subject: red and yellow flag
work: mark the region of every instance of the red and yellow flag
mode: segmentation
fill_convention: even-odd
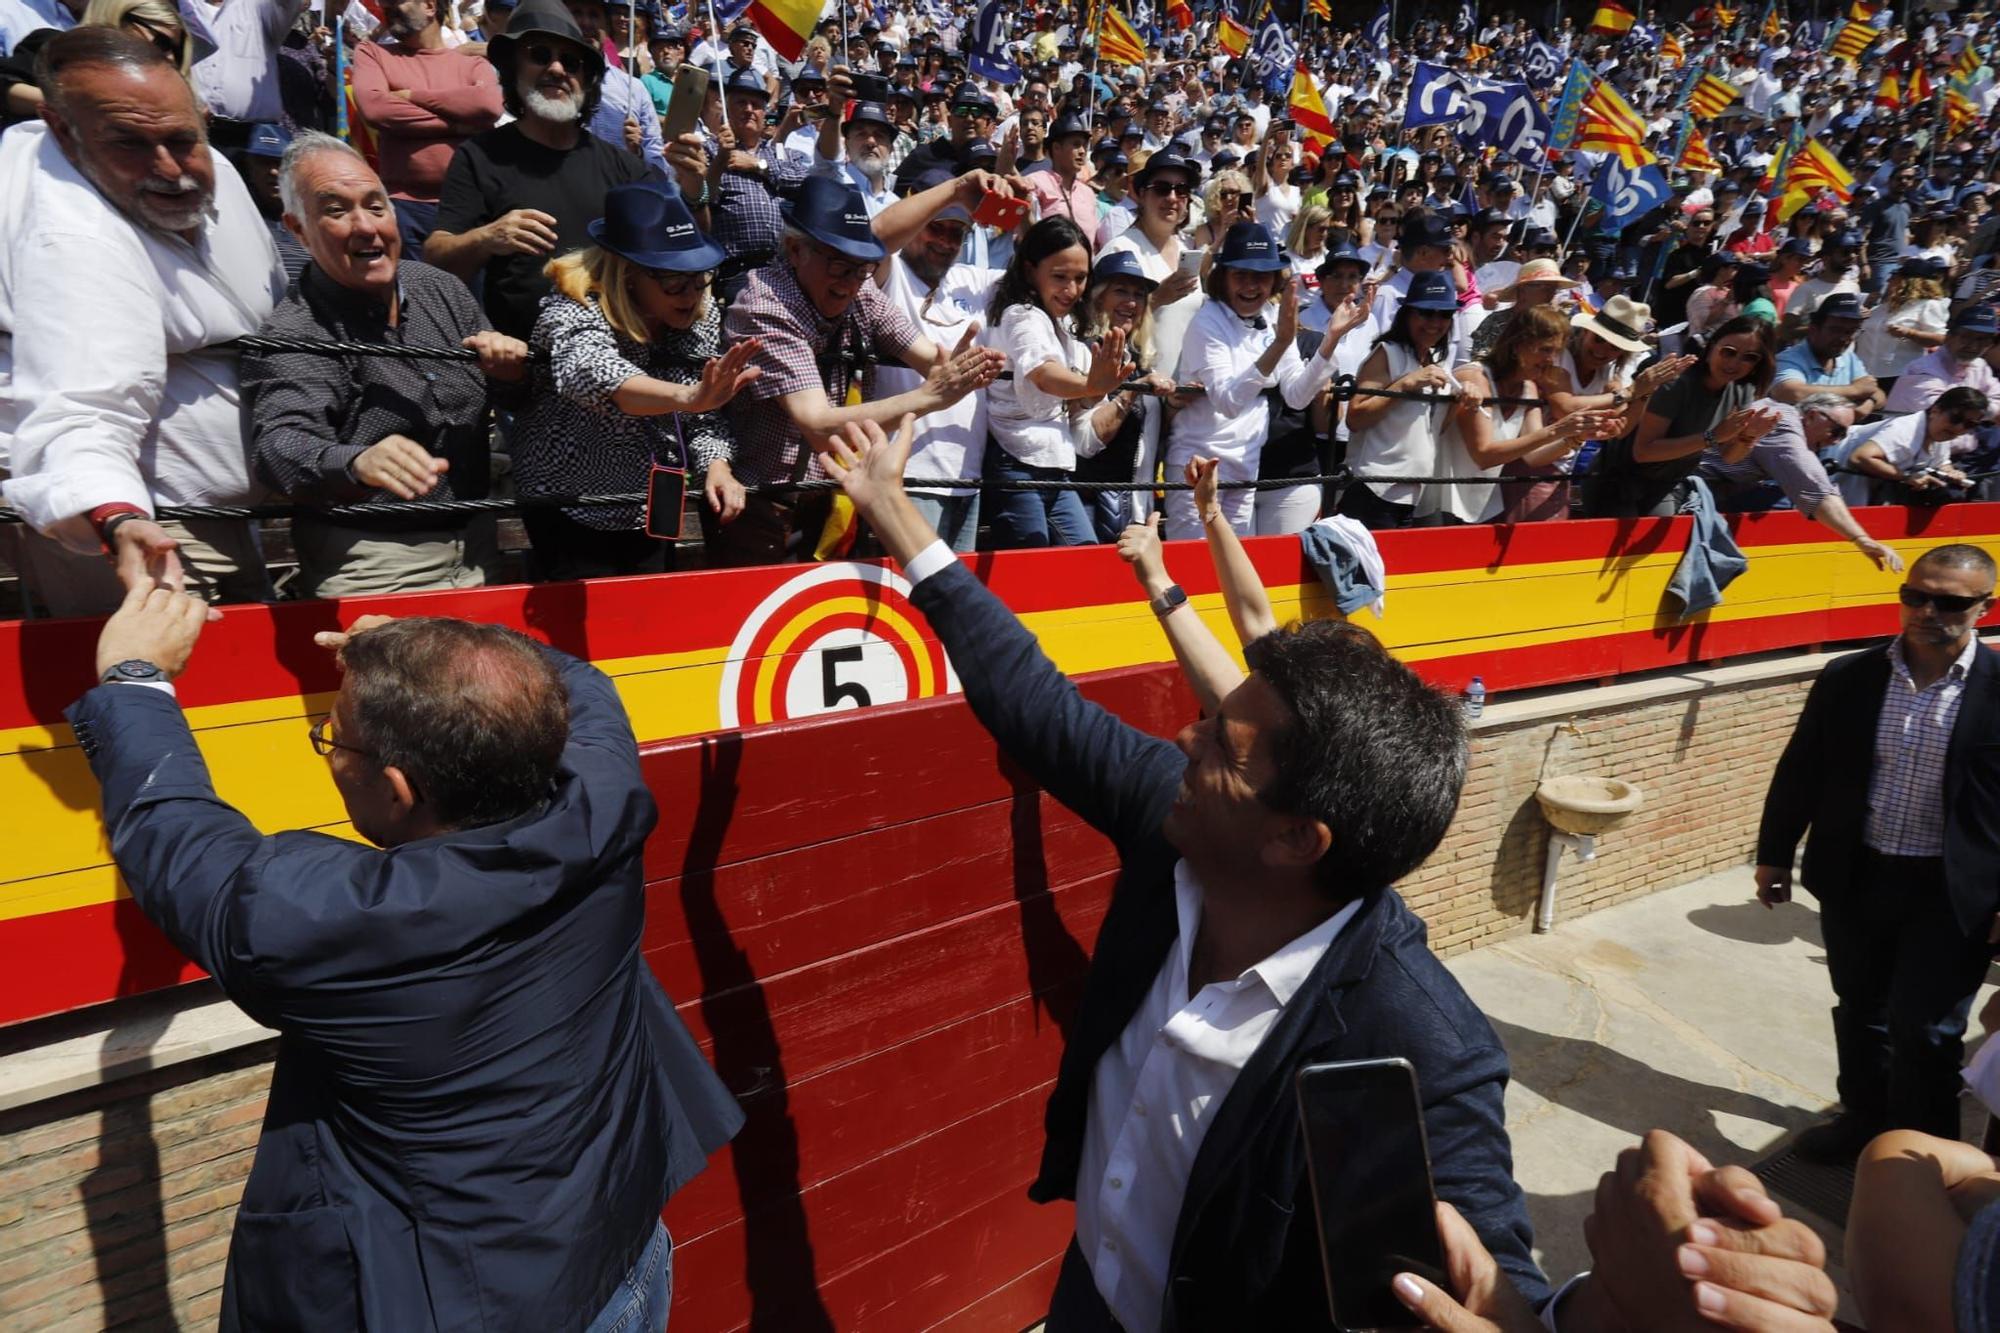
[[[1871,25],[1881,9],[1877,7],[1866,4],[1864,0],[1853,0],[1847,15],[1848,20]]]
[[[1476,43],[1468,43],[1466,50],[1466,60],[1468,64],[1476,65],[1490,58],[1494,48]]]
[[[1969,80],[1976,74],[1981,64],[1979,57],[1969,40],[1951,67],[1951,74],[1953,78]]]
[[[1704,74],[1691,93],[1689,100],[1689,108],[1692,114],[1699,119],[1712,119],[1741,95],[1741,89],[1712,74]]]
[[[744,13],[774,50],[785,60],[795,62],[799,60],[817,25],[822,6],[813,0],[753,0]]]
[[[1741,10],[1718,4],[1712,6],[1715,23],[1720,30],[1726,31],[1734,27],[1738,20]]]
[[[1894,112],[1902,106],[1902,94],[1894,70],[1885,70],[1882,79],[1874,96],[1873,104],[1876,108]]]
[[[1187,0],[1168,0],[1167,11],[1169,21],[1175,29],[1183,31],[1190,29],[1194,24],[1194,15]]]
[[[1713,155],[1701,131],[1689,124],[1686,140],[1676,165],[1679,169],[1716,175],[1720,175],[1725,168]]]
[[[1218,42],[1228,54],[1234,57],[1241,57],[1248,48],[1251,36],[1250,29],[1229,15],[1224,15],[1220,21],[1217,32]]]
[[[1322,96],[1304,59],[1300,58],[1297,62],[1289,99],[1289,112],[1294,124],[1310,138],[1322,146],[1332,143],[1337,136]]]
[[[1955,80],[1947,86],[1944,101],[1948,134],[1955,135],[1977,117],[1976,105]]]
[[[1098,31],[1098,49],[1101,59],[1117,64],[1132,65],[1143,65],[1147,58],[1144,44],[1130,23],[1115,5],[1106,4]]]
[[[1630,29],[1636,20],[1634,13],[1612,0],[1604,0],[1595,11],[1588,30],[1592,34],[1612,36],[1622,35]]]
[[[1308,10],[1311,15],[1330,23],[1332,18],[1330,0],[1308,0]]]
[[[1670,32],[1663,35],[1661,39],[1661,52],[1669,61],[1672,67],[1678,68],[1684,63],[1685,55],[1684,46],[1676,34]]]
[[[1583,99],[1577,137],[1574,147],[1585,150],[1615,153],[1628,169],[1657,161],[1657,156],[1645,147],[1647,129],[1645,120],[1608,84],[1598,79]]]
[[[1910,106],[1919,106],[1929,102],[1934,94],[1934,86],[1927,72],[1922,66],[1918,65],[1911,70],[1905,90],[1905,103]]]
[[[1882,35],[1882,30],[1863,23],[1849,22],[1841,28],[1832,45],[1831,54],[1836,59],[1856,64],[1863,51]]]
[[[1843,204],[1852,198],[1855,179],[1830,151],[1816,139],[1808,139],[1791,155],[1786,169],[1782,194],[1777,211],[1779,221],[1786,221],[1817,194],[1828,191]]]
[[[1782,36],[1783,26],[1778,14],[1776,5],[1772,4],[1767,9],[1761,35],[1767,40],[1776,41]]]

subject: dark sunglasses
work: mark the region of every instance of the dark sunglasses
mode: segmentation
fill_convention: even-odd
[[[1191,184],[1157,181],[1148,184],[1146,188],[1149,192],[1157,195],[1184,198],[1191,197],[1193,190]]]
[[[1905,585],[1899,588],[1898,596],[1902,605],[1913,610],[1932,605],[1940,614],[1960,614],[1986,601],[1992,596],[1992,592],[1976,595],[1953,595],[1927,592]]]
[[[543,43],[538,43],[518,48],[520,55],[531,63],[547,67],[559,63],[567,70],[572,70],[582,63],[585,57],[580,53]]]

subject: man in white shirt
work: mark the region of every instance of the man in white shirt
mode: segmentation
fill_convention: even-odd
[[[827,137],[823,123],[817,143],[815,171],[838,175],[860,190],[869,216],[873,219],[895,202],[897,197],[890,185],[889,170],[896,132],[885,107],[878,103],[854,102],[836,146],[839,158],[827,158],[824,149]],[[844,96],[836,105],[845,104]],[[844,82],[844,75],[835,76]]]
[[[255,333],[286,286],[270,234],[240,178],[203,138],[201,112],[187,84],[156,46],[117,29],[91,26],[62,34],[43,48],[52,81],[43,125],[18,125],[0,139],[0,321],[10,333],[0,369],[11,372],[11,397],[0,405],[0,441],[12,449],[0,467],[13,473],[0,489],[34,529],[10,535],[31,592],[54,615],[80,615],[115,610],[127,589],[155,576],[214,600],[256,600],[268,587],[253,535],[245,522],[157,523],[155,505],[244,504],[254,498],[233,353],[218,346]]]
[[[289,29],[306,7],[306,0],[186,0],[178,7],[182,18],[202,54],[189,74],[197,96],[210,113],[208,137],[213,147],[227,151],[247,146],[251,125],[284,119],[276,57]]]

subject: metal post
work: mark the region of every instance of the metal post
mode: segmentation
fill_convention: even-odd
[[[344,141],[350,139],[349,109],[347,85],[347,66],[344,37],[344,11],[335,17],[333,30],[334,46],[334,79],[336,87],[336,135]]]

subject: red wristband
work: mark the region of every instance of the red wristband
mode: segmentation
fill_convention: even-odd
[[[142,507],[126,502],[111,502],[88,510],[87,518],[108,553],[110,549],[109,539],[105,532],[105,525],[118,515],[125,514],[143,518],[151,517]]]

